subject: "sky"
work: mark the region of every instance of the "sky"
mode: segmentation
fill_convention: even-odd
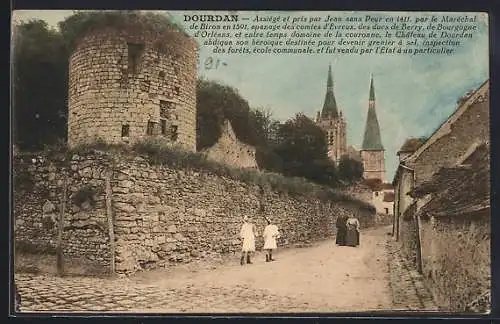
[[[301,112],[313,118],[322,107],[325,95],[328,65],[332,65],[336,101],[347,122],[347,145],[361,146],[368,107],[370,75],[373,75],[376,99],[376,108],[386,160],[386,181],[392,181],[398,162],[397,152],[407,137],[430,136],[456,108],[456,101],[468,91],[478,87],[489,78],[489,52],[487,18],[486,14],[469,13],[478,17],[479,31],[470,39],[464,40],[452,55],[342,55],[322,54],[306,55],[269,55],[213,54],[210,48],[200,46],[200,64],[198,68],[198,75],[236,88],[252,107],[270,108],[274,117],[283,121]],[[15,11],[13,15],[14,23],[31,19],[42,19],[55,28],[58,22],[72,14],[71,10],[38,10],[34,11]],[[345,17],[352,16],[353,12],[276,12],[274,14],[302,16],[333,15]],[[210,57],[225,63],[217,69],[206,69],[203,63]],[[183,15],[191,12],[164,12],[180,24],[190,24],[183,22]],[[422,13],[364,13],[372,15],[422,15]],[[245,12],[246,17],[266,13]],[[431,13],[438,16],[455,14],[447,12],[448,13]],[[215,12],[196,12],[209,14]]]

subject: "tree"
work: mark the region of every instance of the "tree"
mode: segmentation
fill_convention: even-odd
[[[244,143],[255,146],[262,145],[266,142],[260,126],[258,117],[256,113],[250,109],[248,102],[239,94],[237,90],[229,86],[220,84],[216,82],[200,79],[197,84],[197,149],[200,150],[214,145],[220,137],[224,120],[228,119],[232,124],[236,137]]]
[[[288,176],[294,176],[303,177],[315,182],[334,186],[337,179],[335,164],[329,160],[327,153],[327,146],[325,134],[311,119],[302,114],[297,114],[295,117],[282,124],[278,133],[280,141],[274,151],[279,155],[283,162],[283,173]]]
[[[340,160],[338,167],[339,177],[343,180],[349,183],[353,183],[361,180],[364,172],[364,170],[362,162],[355,159],[353,159],[346,155],[343,155]]]
[[[13,98],[12,107],[14,118],[14,142],[22,149],[39,149],[45,144],[50,144],[66,138],[67,94],[68,54],[64,41],[59,32],[48,27],[47,23],[42,20],[33,20],[14,27],[13,38],[13,89],[12,94]]]

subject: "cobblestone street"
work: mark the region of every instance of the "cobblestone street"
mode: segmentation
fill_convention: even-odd
[[[311,247],[280,250],[275,254],[276,262],[266,263],[262,254],[257,253],[251,265],[240,266],[238,254],[229,262],[216,266],[199,267],[192,265],[149,271],[126,278],[107,279],[103,278],[63,277],[20,274],[15,275],[22,301],[21,312],[43,311],[74,312],[154,312],[169,313],[298,312],[336,312],[402,309],[435,309],[431,298],[426,296],[418,277],[413,276],[409,269],[399,262],[389,266],[388,259],[394,259],[397,252],[390,242],[389,227],[361,231],[361,246],[357,248],[335,246],[333,241],[322,242]],[[389,284],[389,277],[394,282]]]

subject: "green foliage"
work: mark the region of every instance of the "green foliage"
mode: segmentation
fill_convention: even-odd
[[[208,80],[199,79],[197,83],[197,150],[201,150],[215,144],[219,138],[222,132],[222,127],[225,120],[229,120],[238,139],[244,143],[255,146],[266,144],[261,122],[256,110],[251,109],[247,101],[232,87]]]
[[[13,36],[13,92],[14,140],[21,150],[32,149],[41,149],[43,145],[55,143],[58,139],[66,137],[67,93],[68,55],[62,36],[56,31],[48,27],[47,23],[41,20],[33,20],[14,27]]]
[[[326,138],[323,130],[316,125],[311,119],[302,114],[297,114],[295,117],[287,121],[279,127],[278,134],[280,141],[273,150],[280,157],[283,162],[283,175],[292,176],[303,177],[320,184],[336,187],[338,179],[336,167],[333,162],[328,158]]]
[[[183,28],[179,25],[173,22],[170,18],[165,15],[151,12],[145,13],[134,11],[81,11],[75,13],[71,16],[60,22],[59,26],[61,33],[70,49],[74,47],[75,43],[82,37],[92,30],[110,27],[121,29],[127,29],[132,28],[135,30],[139,29],[161,33],[173,30],[180,31],[187,35]]]
[[[339,176],[340,178],[348,183],[353,183],[357,182],[362,179],[364,171],[362,162],[355,159],[350,158],[347,156],[342,156],[339,162],[338,168]]]

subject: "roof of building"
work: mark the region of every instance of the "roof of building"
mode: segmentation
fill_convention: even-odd
[[[463,164],[449,168],[443,168],[436,172],[430,180],[415,188],[409,194],[413,197],[422,197],[428,194],[433,194],[432,198],[427,204],[423,206],[419,212],[420,215],[432,214],[436,216],[457,215],[482,210],[490,207],[490,177],[489,148],[489,144],[482,144],[465,160]]]
[[[376,114],[375,105],[370,104],[369,107],[366,120],[364,137],[362,146],[362,150],[384,150],[381,139],[380,129],[377,116]],[[370,99],[371,101],[375,99],[374,89],[373,84],[373,79],[372,77],[370,87]]]
[[[373,81],[373,77],[371,77],[370,90],[369,99],[370,101],[374,101],[375,99],[375,95]]]
[[[383,201],[386,202],[394,202],[395,196],[396,195],[392,192],[388,192],[384,193]]]
[[[423,144],[419,146],[417,150],[410,156],[406,160],[407,162],[407,166],[411,166],[415,161],[422,153],[424,151],[442,137],[449,133],[445,130],[450,128],[469,107],[474,103],[478,101],[480,102],[487,99],[489,95],[489,78],[478,88],[474,92],[468,96],[466,100],[460,102],[460,103],[456,109],[433,133]]]
[[[331,66],[330,64],[329,67],[327,81],[327,89],[323,106],[321,113],[321,117],[324,118],[333,117],[331,118],[336,118],[339,116],[336,101],[334,94],[333,87],[333,80]]]
[[[409,152],[414,152],[426,141],[422,138],[408,138],[401,147],[399,151],[398,150],[398,155],[402,152],[408,153]]]

